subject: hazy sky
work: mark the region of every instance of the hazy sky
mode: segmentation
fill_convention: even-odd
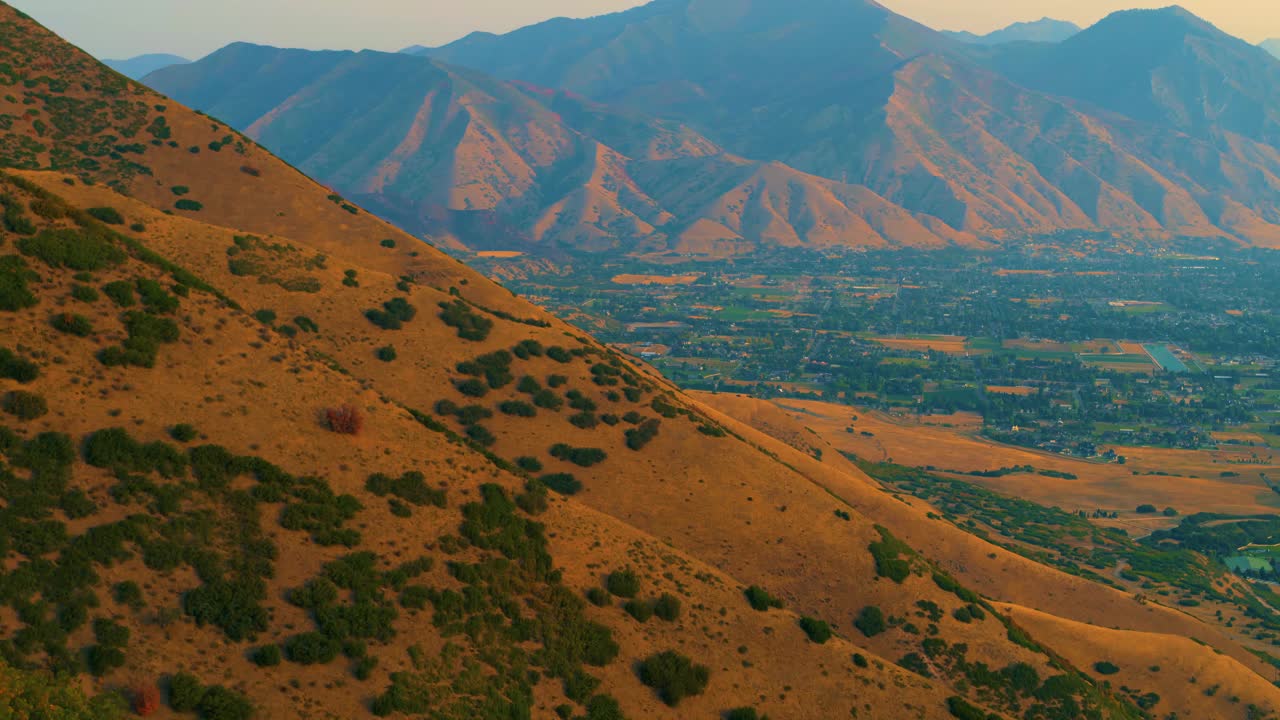
[[[394,51],[410,44],[442,44],[474,30],[501,32],[554,16],[582,17],[616,11],[642,3],[633,0],[204,0],[8,0],[53,29],[98,57],[120,58],[148,52],[169,52],[197,58],[235,40],[307,48],[368,48]],[[1173,0],[880,0],[889,7],[935,28],[986,32],[1016,21],[1051,16],[1088,25],[1111,11],[1133,7],[1161,7]],[[1275,0],[1182,0],[1183,5],[1227,31],[1254,42],[1280,36],[1280,4]]]

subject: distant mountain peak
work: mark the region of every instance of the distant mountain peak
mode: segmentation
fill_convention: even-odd
[[[132,79],[138,80],[157,70],[175,65],[189,64],[191,60],[177,55],[157,53],[141,55],[126,59],[111,59],[103,60],[103,63],[120,73]]]
[[[1018,22],[984,35],[979,35],[965,31],[943,31],[944,35],[965,43],[984,45],[997,45],[1015,42],[1060,42],[1069,38],[1081,31],[1081,27],[1071,22],[1045,17],[1039,20]]]
[[[1259,46],[1278,58],[1280,58],[1280,38],[1274,38],[1261,42]]]

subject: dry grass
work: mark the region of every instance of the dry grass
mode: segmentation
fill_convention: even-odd
[[[689,274],[670,276],[633,274],[620,274],[613,277],[610,282],[622,285],[660,285],[665,286],[690,285],[700,279],[703,274]]]
[[[913,338],[879,337],[871,338],[876,342],[894,349],[914,351],[933,351],[951,354],[966,354],[970,352],[967,348],[967,338],[960,336],[939,336],[931,338]]]

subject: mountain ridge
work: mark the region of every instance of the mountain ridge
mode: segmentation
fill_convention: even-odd
[[[140,80],[152,72],[170,66],[189,63],[193,61],[181,56],[161,53],[150,53],[124,59],[109,59],[103,60],[104,64],[134,80]]]
[[[637,153],[598,133],[625,115],[674,124],[732,157],[781,163],[797,172],[796,184],[860,186],[898,207],[930,232],[911,238],[869,235],[839,217],[849,212],[865,221],[871,206],[835,207],[810,225],[851,228],[843,246],[973,244],[973,239],[1007,241],[1061,230],[1102,231],[1164,243],[1177,237],[1274,247],[1280,237],[1280,167],[1271,140],[1280,105],[1268,98],[1278,64],[1181,10],[1117,14],[1061,43],[965,46],[872,3],[807,0],[784,8],[757,0],[666,0],[590,20],[557,19],[502,35],[476,34],[428,52],[457,74],[459,63],[566,112],[571,126],[582,118],[573,103],[594,105],[601,121],[590,127],[551,128],[565,122],[551,120],[546,132],[584,136],[627,156]],[[432,185],[367,202],[416,230],[449,237],[465,246],[478,242],[463,229],[477,225],[504,228],[515,246],[501,249],[548,251],[546,228],[565,239],[563,247],[627,252],[640,241],[679,252],[681,236],[738,253],[776,238],[804,237],[806,220],[786,232],[770,231],[770,213],[758,215],[764,224],[662,206],[664,180],[648,160],[641,185],[614,162],[614,173],[594,174],[579,158],[574,183],[616,176],[636,203],[580,187],[587,195],[568,201],[562,177],[546,183],[554,190],[529,202],[547,178],[483,190],[489,217],[453,215],[465,201],[426,200],[453,177],[439,165]],[[1167,50],[1109,72],[1135,23]],[[212,100],[167,83],[182,67],[153,78],[165,92],[222,115]],[[1168,76],[1175,64],[1197,80],[1184,86],[1159,80],[1170,92],[1115,91]],[[1044,79],[1050,68],[1080,66],[1079,79]],[[566,223],[541,215],[588,207]],[[338,174],[314,165],[309,170],[337,183]],[[1178,52],[1186,36],[1204,51]],[[345,129],[340,119],[327,119],[336,138]],[[969,106],[969,115],[959,115],[946,103]],[[258,76],[248,65],[241,73],[252,84]],[[451,141],[438,148],[448,154],[460,146]]]
[[[941,31],[944,35],[963,42],[980,45],[996,45],[1014,42],[1045,42],[1054,43],[1063,41],[1080,32],[1083,28],[1073,22],[1058,20],[1047,16],[1039,20],[1016,22],[1004,27],[982,35],[967,31]]]

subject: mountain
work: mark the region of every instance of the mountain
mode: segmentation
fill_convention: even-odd
[[[1057,43],[1067,39],[1080,32],[1082,28],[1074,23],[1046,17],[1038,21],[1018,22],[984,35],[979,35],[965,31],[942,31],[943,35],[962,42],[979,45],[998,45],[1017,42],[1034,42]]]
[[[173,98],[226,120],[294,164],[412,231],[450,238],[476,249],[527,248],[731,254],[749,251],[759,243],[820,246],[926,246],[973,241],[934,218],[917,217],[862,188],[806,175],[785,166],[735,158],[686,126],[600,105],[572,94],[498,80],[478,72],[404,54],[301,51],[235,44],[191,65],[165,69],[147,80]],[[697,181],[697,192],[685,194],[676,189]]]
[[[1149,598],[1053,569],[989,543],[925,505],[896,498],[838,454],[801,451],[673,387],[651,369],[599,343],[305,176],[234,130],[120,76],[0,2],[0,66],[14,83],[0,102],[0,384],[0,500],[3,625],[0,708],[10,714],[105,719],[134,714],[228,719],[337,717],[538,718],[826,717],[925,718],[1006,716],[1140,718],[1139,701],[1180,716],[1222,717],[1280,709],[1280,693],[1260,675],[1270,667],[1228,635],[1228,625],[1161,603],[1184,597],[1155,578]],[[1195,575],[1204,595],[1238,592],[1229,579]],[[1114,685],[1090,677],[1097,657],[1115,665]],[[765,414],[724,397],[725,409],[761,420]],[[1190,552],[1177,573],[1201,572]],[[1206,694],[1190,675],[1223,690]]]
[[[107,66],[133,79],[138,80],[155,71],[170,66],[191,63],[188,59],[173,54],[144,54],[129,59],[107,60],[103,61]]]
[[[1271,39],[1260,43],[1260,47],[1261,47],[1272,55],[1280,59],[1280,39]]]
[[[1280,238],[1276,192],[1280,171],[1272,133],[1276,62],[1181,10],[1120,13],[1060,44],[1016,43],[985,48],[958,43],[865,0],[804,0],[783,4],[753,0],[663,0],[626,12],[583,20],[557,19],[499,36],[478,33],[427,54],[511,79],[555,87],[616,107],[678,120],[734,155],[780,162],[805,174],[859,184],[914,215],[941,219],[954,231],[999,238],[1065,229],[1100,230],[1164,239],[1174,236],[1230,239],[1238,243],[1274,246]]]
[[[1056,95],[1069,97],[1129,118],[1225,144],[1232,135],[1280,147],[1280,97],[1274,90],[1280,80],[1280,66],[1262,50],[1222,31],[1178,6],[1156,10],[1119,11],[1063,43],[1051,46],[1009,47],[996,63],[1001,72],[1022,85]]]

